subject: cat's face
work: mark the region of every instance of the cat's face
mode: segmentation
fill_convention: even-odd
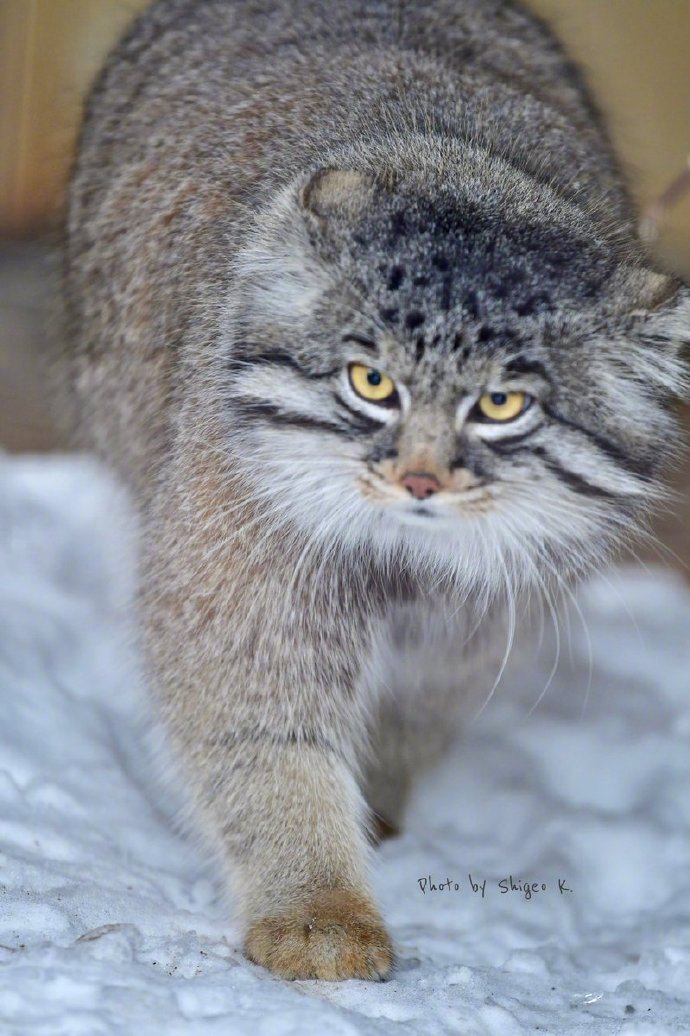
[[[242,293],[232,313],[227,378],[228,411],[248,476],[274,519],[306,530],[318,539],[377,554],[418,559],[462,583],[500,584],[506,578],[529,580],[590,565],[655,495],[657,472],[673,430],[664,405],[680,379],[673,345],[688,318],[688,302],[671,299],[678,287],[617,253],[610,241],[597,241],[586,218],[510,172],[471,168],[461,179],[462,187],[430,189],[421,176],[382,185],[359,173],[332,171],[317,174],[301,192],[286,192],[262,231],[237,262]]]

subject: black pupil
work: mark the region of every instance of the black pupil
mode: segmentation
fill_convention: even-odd
[[[381,373],[377,370],[368,370],[367,376],[367,380],[370,385],[375,387],[381,384],[382,378]]]
[[[503,407],[507,402],[507,395],[504,393],[493,393],[490,398],[493,405],[497,407]]]

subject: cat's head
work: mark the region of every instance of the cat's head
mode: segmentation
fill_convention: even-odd
[[[348,549],[429,565],[462,584],[540,578],[549,571],[580,571],[599,559],[659,493],[659,467],[676,436],[667,401],[680,387],[679,345],[690,337],[690,293],[676,282],[647,268],[636,248],[610,227],[498,160],[468,150],[453,164],[413,165],[383,173],[361,168],[326,167],[285,189],[258,219],[256,230],[234,264],[238,288],[228,318],[224,380],[234,443],[258,498],[275,519]]]

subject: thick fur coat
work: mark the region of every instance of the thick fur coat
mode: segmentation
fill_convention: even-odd
[[[690,325],[688,291],[651,265],[636,236],[634,215],[603,128],[577,75],[543,25],[504,0],[434,0],[430,4],[238,0],[158,0],[115,50],[89,100],[69,197],[65,258],[69,348],[64,367],[73,406],[75,442],[104,456],[133,491],[142,519],[141,611],[152,682],[199,818],[226,867],[247,925],[246,950],[253,959],[287,977],[385,977],[394,954],[368,885],[371,818],[395,827],[413,774],[444,747],[466,703],[484,701],[500,677],[528,591],[545,598],[602,560],[659,495],[659,471],[676,435],[666,402],[681,386],[677,353]]]

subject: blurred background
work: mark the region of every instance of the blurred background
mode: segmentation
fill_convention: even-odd
[[[42,451],[62,448],[56,422],[51,418],[43,362],[54,343],[50,304],[56,290],[57,245],[64,186],[68,175],[83,97],[109,48],[148,0],[0,0],[0,449],[12,451]],[[530,7],[546,18],[583,68],[602,109],[640,205],[650,205],[687,166],[690,149],[690,0],[530,0]],[[677,556],[674,563],[687,573],[690,562],[690,464],[686,461],[674,478],[679,500],[657,525],[660,538]],[[663,219],[655,249],[666,265],[690,280],[690,194],[689,190]],[[686,428],[690,434],[690,408],[682,408]]]

